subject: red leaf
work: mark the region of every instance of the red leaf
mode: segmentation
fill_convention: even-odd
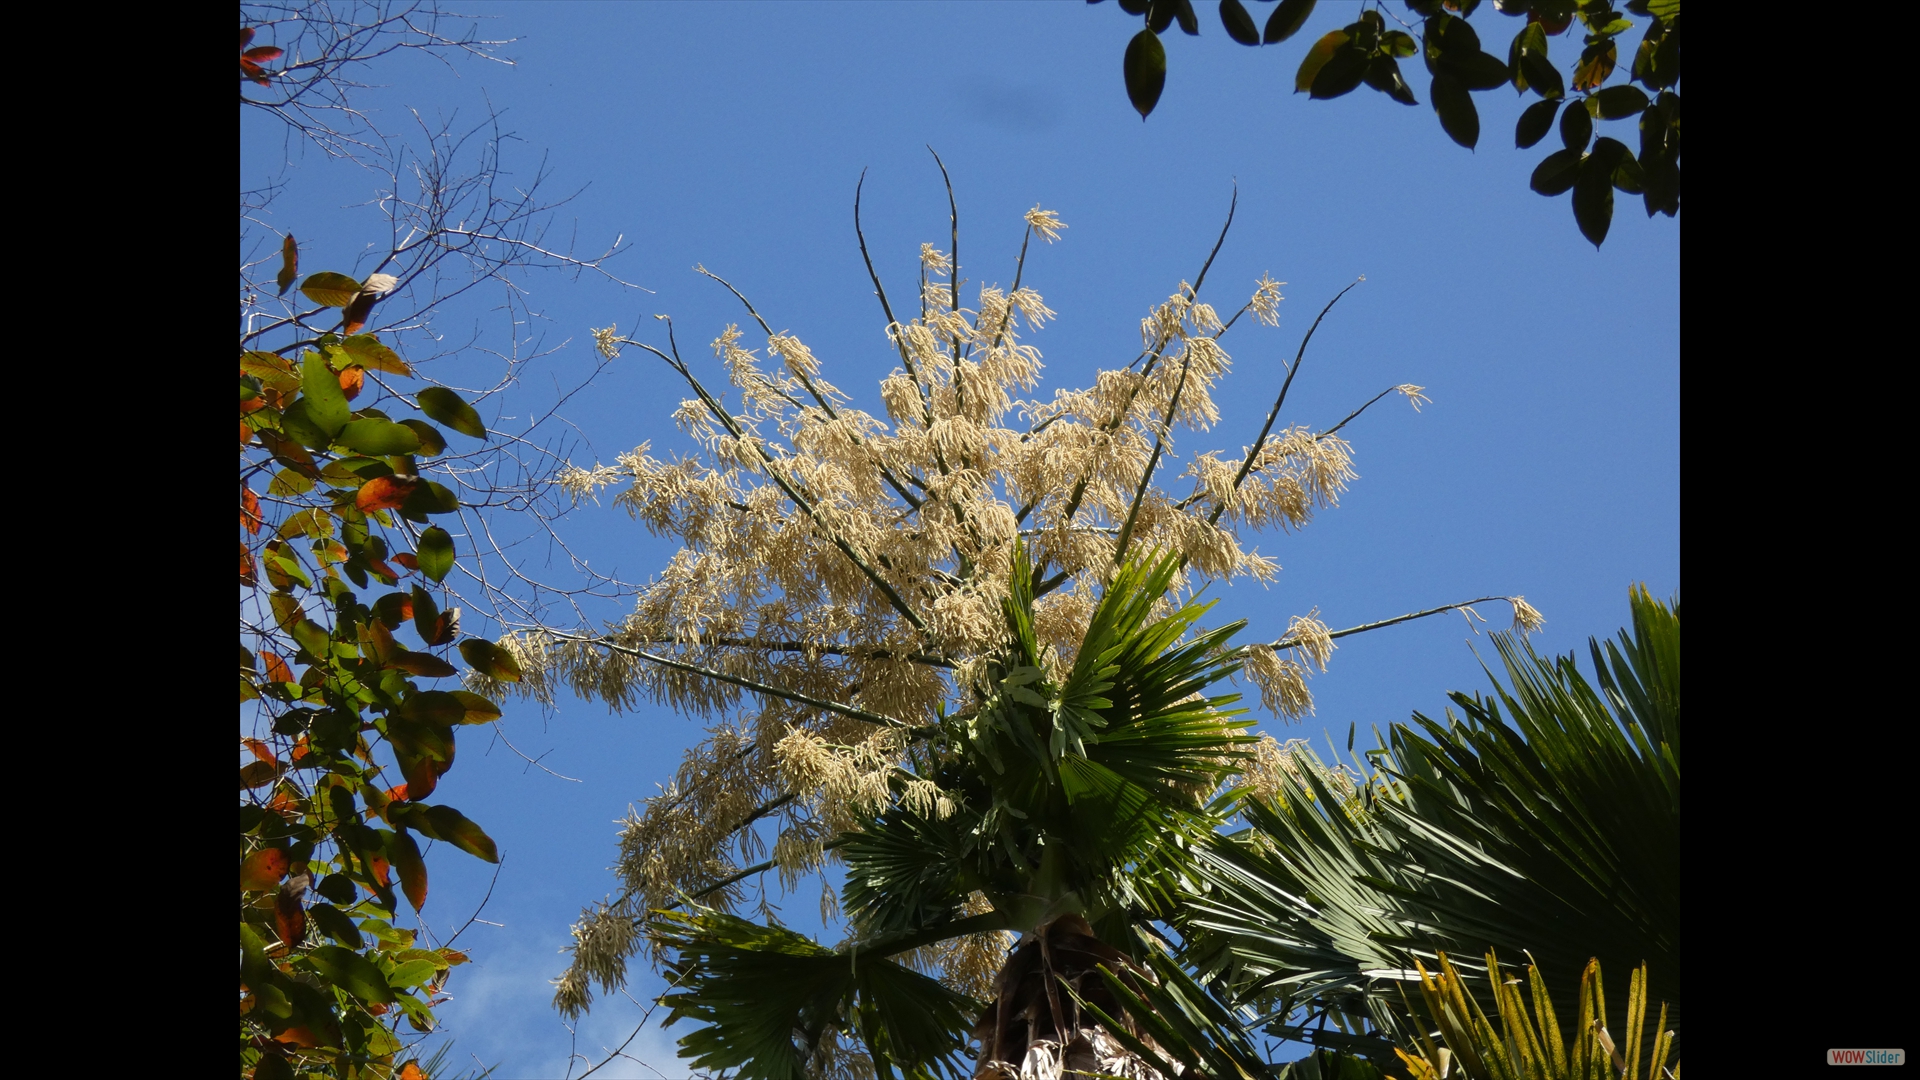
[[[254,558],[244,542],[240,543],[240,556],[239,575],[241,584],[251,587],[257,586],[257,579]]]
[[[250,488],[243,485],[241,500],[241,522],[250,534],[258,534],[263,524],[258,497]]]
[[[272,681],[283,683],[291,683],[296,681],[289,665],[281,658],[271,651],[261,650],[261,655],[267,674]]]
[[[389,839],[389,851],[393,858],[393,865],[399,873],[404,894],[417,913],[422,908],[428,893],[428,883],[427,872],[416,843],[410,834],[402,830]]]
[[[399,507],[423,483],[418,477],[390,475],[375,478],[364,483],[356,496],[355,503],[360,510],[367,513]]]
[[[276,59],[283,55],[283,49],[273,46],[262,46],[246,50],[242,55],[247,59],[257,63]]]
[[[423,754],[417,757],[401,757],[399,761],[407,781],[408,790],[413,797],[422,799],[430,796],[437,786],[438,773],[435,767],[437,763],[428,755]]]
[[[414,554],[407,552],[400,552],[391,557],[392,561],[399,564],[409,571],[418,571],[418,560]],[[411,608],[406,618],[411,618]]]
[[[240,885],[243,890],[263,891],[275,888],[288,871],[289,861],[287,851],[277,848],[263,848],[248,856],[240,865]]]
[[[271,764],[277,764],[278,760],[272,749],[262,741],[256,738],[244,738],[241,743],[259,760]]]
[[[356,397],[363,387],[364,381],[364,369],[357,365],[352,365],[339,373],[339,382],[343,392],[348,399]]]
[[[239,32],[239,50],[245,51],[257,32],[253,28],[241,28]]]

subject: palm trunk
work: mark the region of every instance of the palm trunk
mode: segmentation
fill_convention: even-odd
[[[1032,931],[1014,949],[994,980],[995,999],[985,1008],[973,1032],[981,1048],[973,1080],[1061,1080],[1068,1074],[1102,1074],[1136,1080],[1169,1080],[1114,1038],[1094,1015],[1083,1010],[1074,995],[1128,1025],[1127,1034],[1154,1048],[1152,1039],[1132,1025],[1096,970],[1101,964],[1125,982],[1152,980],[1152,976],[1119,950],[1097,939],[1084,917],[1066,914]]]

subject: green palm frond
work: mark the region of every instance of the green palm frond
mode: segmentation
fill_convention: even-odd
[[[801,1080],[817,1044],[831,1031],[858,1031],[879,1070],[894,1066],[911,1078],[958,1072],[963,1030],[979,1004],[888,958],[888,953],[902,951],[897,941],[890,947],[829,949],[791,930],[760,925],[723,912],[701,909],[690,913],[658,912],[649,928],[658,940],[677,954],[667,973],[675,989],[660,999],[671,1010],[666,1024],[689,1018],[703,1025],[679,1040],[681,1055],[701,1070],[737,1069],[736,1080]]]
[[[1442,950],[1471,956],[1493,949],[1529,955],[1552,970],[1579,970],[1592,957],[1622,967],[1650,966],[1652,998],[1669,1003],[1676,1028],[1679,1021],[1679,611],[1634,590],[1632,635],[1591,649],[1600,687],[1596,691],[1570,659],[1548,660],[1505,635],[1495,637],[1506,675],[1490,696],[1451,695],[1459,710],[1442,723],[1416,715],[1415,726],[1396,727],[1377,757],[1383,773],[1355,799],[1343,798],[1321,780],[1324,768],[1309,751],[1296,751],[1297,776],[1284,777],[1270,803],[1252,799],[1244,807],[1248,830],[1195,851],[1192,893],[1179,926],[1187,942],[1182,958],[1241,1000],[1274,1005],[1303,1002],[1370,1019],[1383,1035],[1406,1037],[1414,1030],[1399,993]],[[1467,986],[1493,1001],[1487,973],[1476,964],[1456,963]],[[1567,1014],[1578,1006],[1571,987],[1559,987],[1552,1004]]]

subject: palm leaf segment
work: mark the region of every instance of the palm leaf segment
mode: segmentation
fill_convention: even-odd
[[[1025,1022],[1014,1057],[1045,1029],[1064,1046],[1056,966],[1050,945],[1084,961],[1079,986],[1098,987],[1097,965],[1125,970],[1143,951],[1131,924],[1172,915],[1184,854],[1207,841],[1224,817],[1212,795],[1238,767],[1247,738],[1236,693],[1209,697],[1203,691],[1240,668],[1225,644],[1242,623],[1196,634],[1194,625],[1212,605],[1191,602],[1154,618],[1178,568],[1177,556],[1133,560],[1115,571],[1068,673],[1052,680],[1033,629],[1033,584],[1025,552],[1016,548],[1004,650],[983,664],[972,708],[940,718],[895,777],[896,797],[914,780],[937,783],[956,808],[944,818],[898,798],[839,848],[850,870],[842,901],[856,934],[840,949],[829,950],[797,934],[704,909],[656,917],[649,930],[675,954],[669,1024],[685,1016],[706,1025],[681,1040],[682,1053],[703,1068],[737,1068],[741,1079],[798,1077],[829,1030],[861,1039],[881,1076],[952,1071],[971,1002],[888,958],[961,935],[1009,928],[1029,935],[997,982],[978,1034],[1005,1051],[1009,1024],[1042,1008],[1057,1018],[1052,1024]],[[963,905],[978,890],[992,910],[966,916]]]
[[[1650,999],[1667,1003],[1676,1029],[1680,1018],[1679,867],[1679,610],[1633,592],[1633,632],[1591,648],[1598,689],[1566,658],[1551,661],[1504,636],[1496,638],[1507,678],[1491,696],[1452,694],[1461,713],[1442,723],[1415,714],[1416,727],[1396,727],[1378,758],[1383,775],[1354,798],[1323,783],[1318,760],[1305,752],[1270,804],[1251,799],[1244,808],[1250,829],[1195,852],[1184,957],[1201,978],[1232,988],[1226,997],[1287,1019],[1304,1006],[1350,1031],[1304,1029],[1282,1022],[1272,1033],[1379,1054],[1390,1040],[1406,1045],[1418,1027],[1402,995],[1445,949],[1468,987],[1492,1000],[1485,967],[1459,959],[1489,951],[1530,955],[1545,971],[1580,972],[1594,956],[1615,970],[1648,967]],[[1581,1007],[1571,985],[1555,985],[1552,1004],[1567,1015]],[[1353,1039],[1370,1023],[1375,1039]]]

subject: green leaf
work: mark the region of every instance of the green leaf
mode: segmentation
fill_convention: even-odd
[[[1127,47],[1123,59],[1123,73],[1129,100],[1143,120],[1154,110],[1164,88],[1166,72],[1166,61],[1164,49],[1157,36],[1151,29],[1143,29],[1132,38]]]
[[[1385,93],[1394,100],[1405,105],[1418,105],[1417,100],[1403,78],[1396,61],[1389,55],[1375,55],[1366,68],[1365,81],[1370,87]]]
[[[353,278],[335,272],[321,272],[310,276],[301,284],[301,291],[310,299],[325,306],[344,308],[352,302],[361,290],[361,283]]]
[[[1598,248],[1603,242],[1609,230],[1613,211],[1613,174],[1618,162],[1604,162],[1597,150],[1579,165],[1573,185],[1573,211],[1578,225],[1583,235]]]
[[[385,666],[389,669],[398,670],[423,678],[441,678],[454,676],[458,671],[450,663],[429,653],[400,650],[393,655]]]
[[[425,522],[427,515],[454,513],[460,508],[458,498],[446,487],[436,482],[422,479],[418,486],[406,498],[401,507],[401,514],[411,520]]]
[[[1480,126],[1477,111],[1465,86],[1452,76],[1443,71],[1432,78],[1431,95],[1433,107],[1445,132],[1459,145],[1473,150],[1477,142]]]
[[[467,722],[469,706],[463,697],[479,695],[467,695],[463,692],[431,691],[416,692],[408,696],[401,704],[397,714],[406,719],[438,727],[446,728]]]
[[[426,814],[439,838],[474,856],[490,863],[498,863],[498,853],[495,843],[479,826],[451,807],[437,804],[426,809]]]
[[[1258,46],[1261,42],[1260,30],[1240,0],[1220,0],[1219,13],[1223,26],[1228,34],[1234,41],[1247,46]]]
[[[1337,50],[1346,45],[1350,40],[1350,35],[1344,30],[1335,30],[1325,35],[1312,46],[1302,61],[1295,78],[1296,92],[1309,91],[1323,67],[1327,64]]]
[[[1541,100],[1525,109],[1516,125],[1516,148],[1530,148],[1540,142],[1551,128],[1553,120],[1561,103],[1555,100]]]
[[[454,564],[455,548],[451,535],[442,527],[432,526],[422,532],[416,547],[416,554],[420,571],[436,583],[442,581]]]
[[[293,401],[283,410],[280,420],[280,426],[285,435],[309,449],[323,450],[331,444],[331,435],[312,418],[309,399],[302,397]]]
[[[362,454],[383,456],[411,453],[420,447],[419,435],[409,427],[383,419],[369,417],[348,422],[338,433],[336,440],[339,444]]]
[[[448,693],[465,707],[465,712],[460,722],[464,724],[477,724],[488,723],[499,718],[502,714],[500,707],[482,695],[466,691],[449,691]]]
[[[1580,152],[1576,150],[1555,150],[1534,167],[1534,174],[1527,185],[1546,197],[1565,193],[1580,170]]]
[[[1547,41],[1543,32],[1538,35],[1537,47],[1531,37],[1521,46],[1519,61],[1527,85],[1543,98],[1558,98],[1564,96],[1564,80],[1549,58]],[[1540,24],[1536,23],[1529,28],[1537,30]]]
[[[458,432],[483,441],[487,440],[487,432],[477,412],[453,391],[443,387],[430,387],[420,391],[417,395],[419,406],[430,418]]]
[[[360,953],[338,946],[322,946],[311,951],[306,958],[318,972],[330,982],[364,1002],[391,1004],[396,1001],[395,995],[378,967]]]
[[[1650,102],[1646,94],[1638,88],[1627,84],[1622,84],[1603,89],[1592,95],[1590,99],[1598,110],[1599,119],[1614,120],[1638,114],[1646,110]]]
[[[1358,87],[1365,76],[1370,62],[1369,54],[1357,47],[1347,46],[1335,50],[1315,74],[1310,89],[1310,97],[1316,99],[1329,99],[1344,95]]]
[[[319,353],[309,351],[302,362],[301,384],[302,400],[306,402],[306,417],[329,438],[335,436],[349,421],[351,410],[336,373],[329,367]]]
[[[423,985],[431,981],[439,969],[432,961],[424,959],[416,959],[397,966],[388,977],[390,984],[398,987],[409,988]]]
[[[1301,28],[1314,9],[1316,0],[1282,0],[1268,19],[1264,28],[1263,43],[1272,44],[1286,41]]]
[[[341,342],[341,346],[351,359],[366,369],[404,376],[412,375],[410,367],[392,349],[380,342],[376,335],[351,335]]]
[[[422,456],[437,456],[446,450],[446,441],[439,431],[429,423],[416,419],[405,419],[398,422],[413,431],[419,442],[418,449],[414,452]]]
[[[317,659],[323,659],[329,655],[329,638],[325,629],[310,619],[304,619],[290,627],[290,633],[305,650]]]
[[[356,950],[362,947],[363,939],[353,919],[337,908],[329,904],[315,904],[308,908],[308,915],[324,934],[347,947]]]
[[[1536,192],[1549,197],[1562,194],[1573,187],[1582,157],[1578,151],[1561,150],[1548,155],[1536,168],[1531,175],[1530,186]]]
[[[1560,121],[1560,134],[1566,149],[1577,152],[1583,152],[1592,138],[1593,126],[1592,119],[1587,110],[1582,104],[1576,103],[1563,110]]]
[[[458,647],[461,654],[473,668],[498,681],[513,682],[521,681],[523,674],[513,656],[500,646],[482,639],[471,638],[460,643]]]
[[[437,603],[430,592],[416,585],[411,591],[410,601],[412,609],[412,619],[415,632],[424,642],[432,646],[435,635],[436,624],[440,614]]]

